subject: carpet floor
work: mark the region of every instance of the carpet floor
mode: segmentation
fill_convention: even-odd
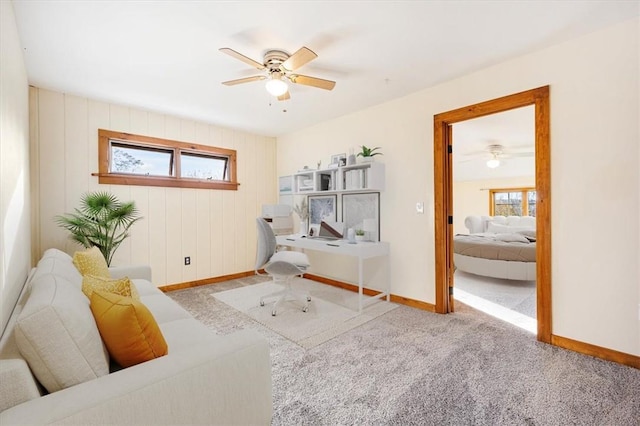
[[[251,277],[167,293],[175,300],[215,332],[223,335],[245,327],[256,330],[270,340],[273,386],[273,425],[569,425],[637,425],[640,418],[640,370],[587,356],[537,342],[531,334],[458,303],[455,314],[442,315],[402,306],[311,349],[305,349],[214,298],[211,293],[263,282],[264,278]]]

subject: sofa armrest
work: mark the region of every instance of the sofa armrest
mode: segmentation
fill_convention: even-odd
[[[151,282],[151,270],[150,266],[146,265],[133,265],[131,266],[123,266],[109,267],[109,271],[111,275],[111,277],[116,279],[120,278],[127,277],[131,279],[143,279]]]
[[[245,330],[224,336],[214,336],[199,344],[165,356],[26,402],[0,413],[0,424],[229,424],[270,424],[272,413],[271,366],[268,342],[254,331]]]

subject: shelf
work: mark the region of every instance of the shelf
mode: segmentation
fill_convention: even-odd
[[[371,162],[320,170],[307,170],[295,173],[293,176],[293,194],[335,194],[361,192],[379,192],[384,190],[385,186],[385,167],[384,163]]]

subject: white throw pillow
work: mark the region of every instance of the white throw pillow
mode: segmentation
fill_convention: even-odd
[[[499,233],[495,235],[496,240],[502,241],[505,242],[516,242],[529,243],[529,240],[524,236],[520,234],[516,233]]]
[[[487,232],[492,233],[498,234],[509,233],[514,233],[525,230],[529,230],[532,228],[518,226],[514,226],[504,225],[493,222],[489,222],[488,225]]]
[[[33,280],[31,294],[17,320],[15,328],[15,338],[20,352],[39,381],[50,393],[105,375],[109,373],[109,359],[89,306],[89,301],[80,290],[63,278],[52,274],[47,274]]]

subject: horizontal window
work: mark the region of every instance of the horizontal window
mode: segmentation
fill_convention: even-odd
[[[507,216],[536,216],[536,192],[535,188],[516,188],[512,189],[490,189],[490,216],[498,215]]]
[[[99,129],[99,173],[95,174],[99,177],[99,183],[109,184],[220,189],[237,190],[236,150],[193,144]]]
[[[184,178],[215,180],[226,180],[228,167],[228,159],[224,157],[186,152],[182,151],[181,154],[180,165],[181,163],[180,176]]]

